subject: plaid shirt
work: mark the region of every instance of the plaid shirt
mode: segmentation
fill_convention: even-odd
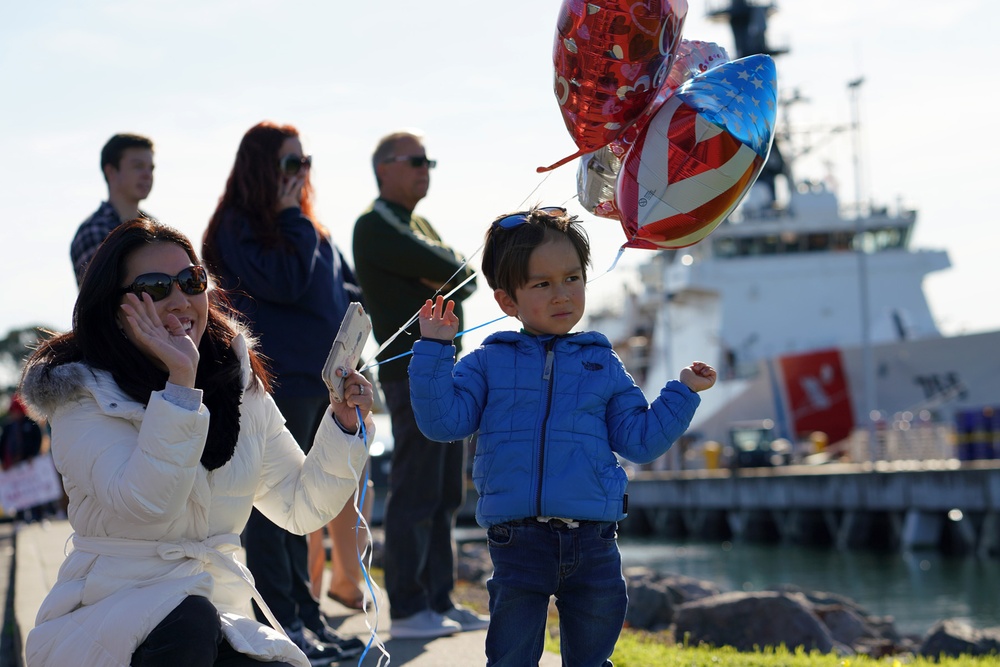
[[[70,252],[78,286],[82,283],[83,276],[87,265],[108,234],[123,222],[115,209],[109,202],[105,201],[101,205],[98,210],[80,225],[71,244]],[[155,219],[140,209],[139,216],[151,219]]]

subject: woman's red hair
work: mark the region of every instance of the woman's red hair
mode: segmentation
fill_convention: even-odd
[[[235,211],[247,219],[256,237],[262,245],[271,246],[280,245],[284,243],[276,225],[280,174],[278,163],[278,156],[281,146],[287,139],[300,137],[297,129],[290,125],[278,125],[269,121],[264,121],[249,129],[242,139],[236,155],[235,162],[217,207],[209,222],[203,238],[203,256],[210,266],[218,266],[219,257],[215,256],[212,240],[217,233],[225,212]],[[308,171],[301,195],[300,207],[304,216],[313,221],[318,233],[328,237],[327,229],[314,220],[312,207],[313,191]]]

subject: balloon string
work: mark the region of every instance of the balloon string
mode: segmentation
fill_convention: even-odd
[[[410,350],[400,354],[381,361],[374,361],[366,364],[358,371],[361,372],[388,362],[408,356],[412,354],[412,350]],[[466,334],[481,328],[498,322],[509,316],[504,315],[476,326],[457,333],[455,337],[456,339]]]
[[[391,336],[378,348],[372,356],[374,360],[397,338],[418,319],[420,310],[418,310]],[[479,272],[473,272],[453,289],[444,296],[446,299],[450,297],[465,285],[476,277]],[[440,286],[432,296],[432,299],[440,294]],[[470,261],[466,259],[459,271]],[[370,365],[365,364],[362,369],[367,369]],[[392,359],[387,359],[383,361],[388,361]],[[394,359],[399,357],[392,357]]]
[[[608,274],[615,269],[624,252],[626,248],[626,245],[622,245],[619,249],[610,267],[601,274],[587,281],[587,284],[593,283],[600,278]]]
[[[371,597],[375,620],[373,625],[369,620],[369,614],[367,605],[363,605],[365,614],[365,622],[371,634],[359,659],[359,666],[369,652],[374,643],[382,654],[378,661],[378,665],[382,665],[382,660],[386,658],[386,666],[391,662],[390,655],[377,633],[378,629],[379,608],[378,597],[379,586],[370,577],[371,556],[373,549],[371,529],[361,510],[364,506],[369,478],[368,469],[365,470],[364,483],[361,483],[360,474],[356,471],[348,457],[347,463],[356,484],[360,489],[360,494],[354,494],[354,508],[358,517],[355,526],[356,535],[363,525],[367,541],[364,551],[368,553],[368,563],[366,563],[360,547],[356,544],[356,554],[366,586]],[[359,423],[359,432],[366,447],[369,447],[367,430],[359,407],[355,407]]]
[[[380,354],[408,328],[419,318],[419,309],[391,336],[381,344],[372,356],[373,361]],[[443,285],[437,288],[431,298],[435,298],[441,293],[441,289],[462,272],[468,265],[485,247],[485,240],[473,253],[469,255]],[[453,289],[443,296],[447,299],[481,273],[475,270]],[[522,200],[520,207],[524,206],[526,202],[546,181],[551,174],[546,174],[526,197]],[[379,362],[365,364],[361,371],[405,356],[410,353],[404,353]],[[461,335],[500,320],[504,316],[492,321],[457,334],[456,338]],[[395,215],[388,209],[378,211],[382,214]]]

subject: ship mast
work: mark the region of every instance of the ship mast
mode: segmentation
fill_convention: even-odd
[[[778,9],[773,2],[746,0],[730,0],[726,2],[708,2],[707,16],[710,20],[718,22],[728,22],[733,33],[736,51],[736,58],[740,58],[755,54],[765,54],[774,57],[788,53],[787,47],[776,47],[770,44],[767,38],[767,18]],[[772,205],[776,198],[775,180],[778,175],[784,176],[792,188],[792,180],[789,165],[783,157],[777,140],[772,145],[768,159],[756,181],[769,186]]]
[[[872,462],[876,460],[876,420],[880,414],[876,406],[875,369],[871,339],[868,285],[868,273],[862,205],[860,157],[860,121],[858,108],[859,90],[864,79],[859,78],[847,84],[851,94],[854,159],[856,208],[855,213],[855,250],[858,260],[859,301],[863,374],[863,405]],[[732,31],[738,58],[760,53],[774,57],[788,53],[787,47],[774,47],[767,39],[768,18],[778,10],[776,4],[768,0],[722,0],[708,3],[707,16],[711,21],[728,22]],[[775,178],[779,173],[785,176],[793,188],[789,165],[782,156],[777,141],[774,142],[768,160],[757,180],[770,186],[773,201],[775,190]]]

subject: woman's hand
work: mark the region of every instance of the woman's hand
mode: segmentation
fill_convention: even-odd
[[[295,207],[300,207],[301,202],[302,190],[305,184],[305,176],[303,172],[298,175],[290,178],[283,177],[279,180],[278,201],[277,207],[279,212],[285,209]]]
[[[163,322],[157,313],[154,303],[149,295],[143,294],[141,299],[134,294],[128,293],[121,307],[125,317],[124,330],[127,338],[155,363],[169,372],[168,382],[194,388],[200,356],[197,347],[175,315],[169,313]]]
[[[370,413],[374,401],[372,384],[357,371],[345,368],[339,368],[336,372],[338,376],[345,378],[343,391],[344,401],[340,402],[334,401],[331,396],[331,408],[334,415],[341,426],[352,431],[357,431],[359,426],[357,409],[360,409],[362,421]]]
[[[683,369],[678,379],[694,392],[699,392],[711,388],[715,383],[717,378],[717,374],[714,368],[702,362],[695,361],[692,365]]]
[[[433,303],[429,298],[419,312],[419,324],[422,337],[444,340],[453,340],[458,331],[459,323],[458,317],[454,314],[455,302],[450,300],[444,305],[444,297],[439,295]]]

